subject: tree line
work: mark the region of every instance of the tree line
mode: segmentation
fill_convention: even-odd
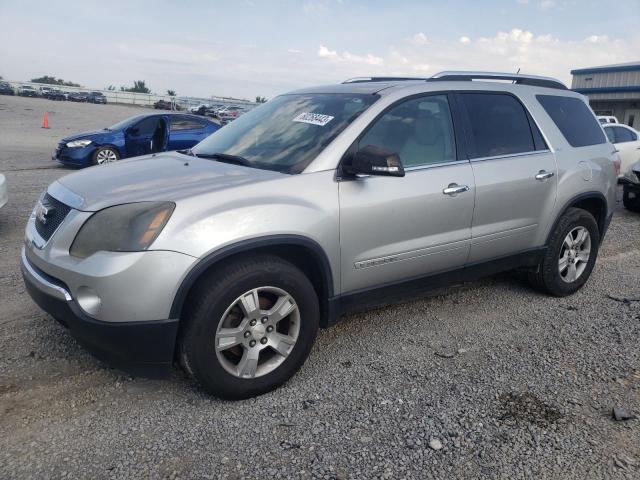
[[[64,80],[60,78],[56,78],[53,76],[46,75],[29,80],[33,83],[37,83],[61,86],[80,87],[82,86],[80,84]],[[135,80],[132,87],[121,86],[118,91],[127,92],[151,94],[151,90],[146,85],[146,80]],[[255,103],[264,103],[268,100],[265,97],[255,96]],[[166,90],[168,96],[177,96],[176,91],[171,89]],[[113,85],[109,85],[105,90],[112,91],[117,91],[116,87]],[[0,80],[3,78],[1,75]]]

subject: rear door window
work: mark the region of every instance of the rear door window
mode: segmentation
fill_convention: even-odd
[[[623,127],[611,127],[610,130],[613,130],[615,135],[616,143],[622,143],[636,141],[638,137],[634,133],[627,129]]]
[[[205,123],[197,120],[185,117],[173,117],[171,120],[171,130],[173,131],[188,130],[201,129],[205,128]]]
[[[532,127],[536,132],[538,149],[545,149],[546,145],[535,125],[522,105],[515,97],[505,94],[483,93],[460,93],[461,104],[468,121],[468,144],[470,158],[482,158],[517,154],[535,151],[536,147]]]
[[[551,95],[537,95],[536,98],[554,122],[569,144],[574,147],[580,147],[606,143],[606,139],[601,127],[587,104],[579,98]]]
[[[614,128],[604,128],[605,133],[610,143],[617,143],[614,130],[612,129]]]

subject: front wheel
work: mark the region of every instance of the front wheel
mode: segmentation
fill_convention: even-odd
[[[319,303],[314,287],[304,273],[288,262],[275,256],[261,255],[243,259],[215,270],[200,281],[189,297],[189,305],[180,342],[180,360],[185,370],[195,378],[206,391],[223,398],[238,399],[256,396],[274,389],[285,382],[298,371],[308,356],[316,337],[319,321]]]
[[[598,226],[593,216],[587,211],[576,208],[570,208],[559,220],[551,235],[546,252],[536,271],[529,274],[529,280],[533,287],[551,295],[560,297],[569,295],[575,292],[585,284],[593,269],[598,253],[600,238]]]
[[[118,152],[114,148],[110,147],[99,147],[94,153],[92,159],[92,165],[103,165],[109,163],[115,162],[120,158]]]

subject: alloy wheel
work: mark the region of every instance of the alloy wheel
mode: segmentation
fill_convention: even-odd
[[[576,281],[583,273],[587,266],[590,257],[591,243],[591,237],[588,230],[584,227],[580,226],[572,229],[566,236],[561,247],[558,263],[559,274],[563,281],[570,283]]]
[[[292,296],[281,288],[266,286],[253,289],[238,297],[225,311],[219,323],[215,337],[215,349],[218,360],[227,372],[238,378],[253,378],[265,375],[273,371],[283,363],[295,346],[300,330],[300,314],[298,306]]]
[[[103,149],[98,152],[96,156],[96,160],[99,165],[115,162],[117,159],[116,153],[110,149]]]

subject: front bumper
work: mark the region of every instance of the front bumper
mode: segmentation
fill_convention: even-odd
[[[65,165],[80,167],[92,166],[92,157],[97,147],[93,143],[85,147],[71,148],[60,145],[58,147],[54,152],[51,159]]]
[[[97,357],[110,365],[134,375],[152,378],[160,378],[168,376],[174,357],[174,350],[178,328],[178,319],[150,321],[124,322],[107,322],[94,319],[85,314],[71,295],[70,290],[64,283],[44,273],[29,261],[23,248],[21,259],[21,267],[26,289],[37,305],[69,329],[74,338]]]

